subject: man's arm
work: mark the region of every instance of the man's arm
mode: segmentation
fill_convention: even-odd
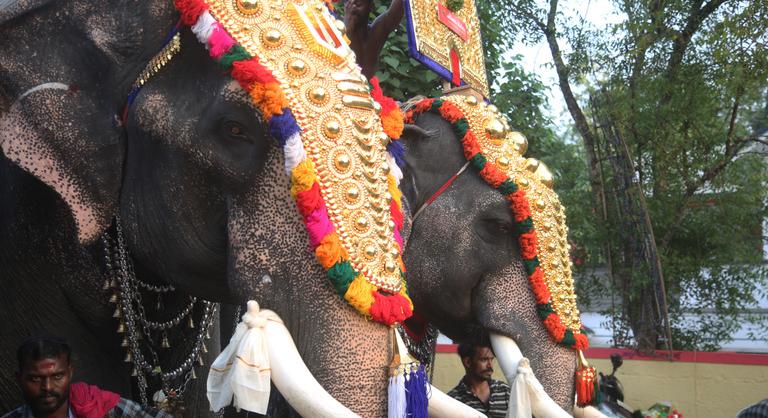
[[[345,4],[345,25],[351,48],[355,52],[358,64],[362,69],[363,74],[370,79],[378,68],[379,56],[390,33],[397,28],[404,15],[404,8],[402,0],[393,0],[388,9],[374,20],[372,25],[368,26],[368,18],[372,5],[372,0],[348,0]]]

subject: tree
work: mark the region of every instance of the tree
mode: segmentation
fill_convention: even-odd
[[[715,348],[734,326],[738,311],[754,303],[754,290],[766,281],[755,228],[765,216],[766,159],[747,154],[756,139],[750,127],[764,102],[768,85],[766,38],[768,4],[764,1],[614,1],[614,8],[626,18],[604,30],[591,29],[558,11],[558,1],[550,0],[546,6],[531,0],[516,1],[503,27],[530,42],[545,40],[550,50],[562,94],[585,149],[594,212],[600,215],[599,235],[605,238],[605,245],[592,248],[608,266],[622,303],[618,321],[630,328],[638,347],[648,349],[670,344],[672,328],[682,347]],[[713,313],[692,324],[683,320],[683,309]],[[670,296],[669,319],[665,308],[666,295]],[[560,44],[569,45],[573,52],[564,53]],[[586,92],[578,98],[574,85]]]

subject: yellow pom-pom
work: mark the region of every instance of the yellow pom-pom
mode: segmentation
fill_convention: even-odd
[[[368,282],[363,275],[358,275],[352,282],[344,296],[345,300],[352,306],[361,313],[369,317],[370,308],[374,301],[373,292],[377,290],[375,286]]]
[[[388,190],[393,199],[396,203],[399,209],[402,211],[402,204],[401,200],[402,196],[402,193],[398,187],[395,177],[390,174],[388,177]]]
[[[314,165],[311,160],[307,158],[300,163],[293,169],[291,179],[292,186],[291,187],[291,193],[294,198],[299,193],[310,189],[316,180],[316,174]]]

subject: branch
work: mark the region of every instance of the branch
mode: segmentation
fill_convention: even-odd
[[[700,188],[720,174],[733,160],[736,155],[750,139],[752,137],[742,138],[734,141],[735,124],[740,103],[743,92],[739,92],[735,98],[731,111],[728,130],[725,141],[725,149],[723,157],[716,163],[707,169],[695,182],[688,184],[680,203],[675,211],[674,220],[661,241],[659,247],[663,249],[667,249],[669,243],[677,232],[689,211],[688,204],[690,200]]]
[[[688,18],[683,29],[674,40],[673,50],[668,61],[665,78],[668,82],[668,86],[663,96],[661,102],[662,107],[671,100],[672,90],[668,87],[676,79],[685,53],[693,36],[700,27],[704,20],[716,10],[716,9],[727,0],[711,0],[699,8],[702,1],[698,0],[694,6],[693,11]]]

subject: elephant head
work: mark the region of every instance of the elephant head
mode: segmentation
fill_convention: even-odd
[[[534,225],[519,211],[509,193],[521,187],[534,200],[533,186],[543,191],[549,178],[541,179],[544,169],[534,174],[534,162],[523,159],[524,143],[505,143],[506,124],[492,108],[471,97],[458,96],[420,102],[408,113],[412,125],[401,138],[407,151],[401,187],[414,215],[405,254],[410,289],[417,311],[453,340],[465,340],[482,331],[512,338],[529,359],[535,373],[552,399],[568,412],[573,408],[574,374],[577,364],[577,352],[556,342],[542,320],[542,309],[546,301],[541,288],[533,290],[530,277],[534,266],[527,259],[532,257],[530,245],[521,246],[521,234],[531,231]],[[536,228],[559,228],[560,239],[555,241],[547,231],[539,232],[539,249],[549,245],[546,259],[540,257],[542,270],[545,266],[561,288],[552,291],[557,303],[567,306],[563,311],[578,321],[569,269],[564,237],[565,231],[558,204],[548,194],[540,201],[532,200],[530,210],[543,212],[536,219]],[[578,335],[578,322],[572,322],[567,337],[561,331],[559,337],[571,340],[569,345],[574,345],[573,336]],[[508,167],[519,169],[514,176],[515,186],[503,182]],[[578,336],[579,347],[583,348],[584,336]],[[505,370],[505,374],[514,375],[516,370]],[[559,264],[561,269],[554,269],[552,262]],[[494,149],[488,151],[477,143]],[[479,158],[478,151],[487,155]]]
[[[307,149],[307,154],[322,153],[340,171],[356,167],[354,183],[363,185],[347,197],[367,196],[372,212],[356,225],[392,242],[392,228],[379,200],[389,208],[382,142],[373,102],[353,70],[346,51],[334,51],[338,72],[322,75],[324,90],[300,91],[298,87],[310,85],[317,70],[307,62],[285,61],[297,52],[313,48],[310,38],[274,33],[277,29],[262,27],[261,43],[284,53],[262,58],[274,72],[295,71],[297,82],[263,88],[255,103],[256,88],[242,80],[267,76],[244,68],[236,82],[214,61],[189,28],[179,30],[180,50],[169,60],[172,51],[156,56],[179,16],[170,1],[93,5],[89,2],[34,4],[35,9],[3,8],[2,75],[2,148],[6,159],[57,192],[72,217],[62,227],[67,243],[89,245],[105,231],[115,214],[120,216],[137,275],[151,281],[161,281],[208,300],[238,302],[250,297],[281,315],[309,369],[330,394],[363,416],[381,416],[386,406],[387,366],[391,357],[389,329],[354,311],[371,309],[378,299],[398,295],[372,292],[362,261],[336,275],[355,280],[331,284],[325,270],[337,264],[320,266],[312,251],[330,231],[327,223],[315,229],[307,228],[310,204],[298,208],[293,196],[306,191],[305,177],[296,177],[297,162],[284,148],[294,146],[285,126],[271,123],[286,111],[265,106],[269,94],[296,88],[289,94],[310,96],[319,110],[335,103],[352,109],[333,122],[327,118],[334,112],[319,113],[316,120],[296,113],[302,134],[315,130],[330,142],[339,136],[357,142],[366,155],[341,157],[319,145]],[[369,248],[364,241],[349,241],[356,233],[337,226],[345,248],[327,257],[336,263],[363,252],[377,261],[392,248]],[[50,62],[40,68],[25,69],[25,53],[50,50]],[[333,187],[330,166],[317,168],[323,188]],[[202,9],[182,10],[181,19],[195,25]],[[328,212],[337,220],[337,206],[324,189]],[[63,34],[56,40],[34,38],[43,30]],[[387,264],[380,267],[393,275],[400,270]],[[318,9],[296,9],[303,13],[323,13]],[[221,8],[240,2],[216,2]],[[286,141],[282,147],[270,134]],[[179,1],[180,6],[204,3]],[[313,208],[327,210],[315,200]],[[238,10],[251,19],[246,7]],[[127,99],[130,107],[121,113]],[[285,170],[294,169],[293,179]]]

